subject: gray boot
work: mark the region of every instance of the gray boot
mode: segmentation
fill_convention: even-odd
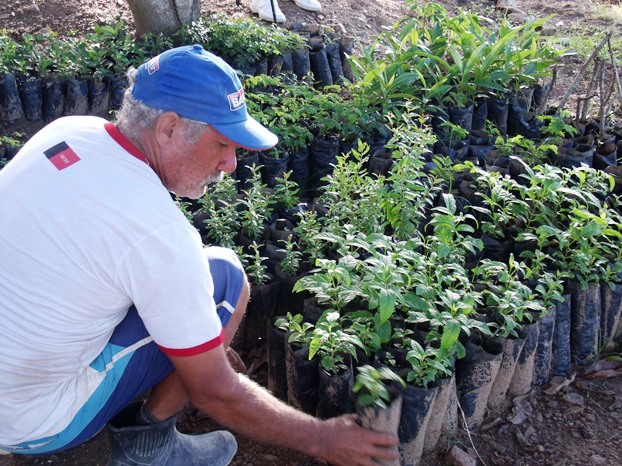
[[[108,425],[111,439],[111,448],[109,466],[224,466],[229,464],[237,450],[237,443],[233,435],[226,431],[216,431],[200,435],[186,435],[178,432],[175,427],[177,415],[157,423],[146,425],[133,425],[136,414],[140,408],[140,403],[129,406],[111,420]]]

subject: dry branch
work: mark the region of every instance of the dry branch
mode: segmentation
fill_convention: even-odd
[[[613,32],[608,32],[603,39],[597,46],[592,53],[581,67],[578,73],[564,95],[559,105],[559,108],[564,108],[582,76],[586,73],[586,71],[590,64],[595,58],[598,54],[602,48],[609,40]]]

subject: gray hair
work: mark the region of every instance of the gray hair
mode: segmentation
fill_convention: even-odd
[[[116,115],[117,122],[117,126],[122,134],[132,141],[139,141],[143,130],[153,130],[159,118],[165,112],[163,111],[146,105],[133,97],[132,92],[137,70],[133,66],[127,70],[128,87],[125,91],[122,104]],[[210,125],[201,122],[181,117],[185,124],[184,133],[185,140],[190,145],[195,144],[204,133],[211,130]]]

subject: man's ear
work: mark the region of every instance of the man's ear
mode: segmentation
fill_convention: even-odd
[[[159,145],[164,146],[174,143],[177,137],[181,134],[182,128],[182,124],[181,117],[174,112],[164,112],[157,120],[155,128],[155,137]]]

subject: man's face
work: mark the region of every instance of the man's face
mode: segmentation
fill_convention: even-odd
[[[213,128],[208,128],[194,144],[189,144],[184,140],[180,140],[175,158],[177,163],[171,168],[171,172],[167,178],[167,188],[179,196],[195,199],[200,198],[205,192],[208,184],[220,181],[225,173],[233,173],[236,168],[236,144]]]

